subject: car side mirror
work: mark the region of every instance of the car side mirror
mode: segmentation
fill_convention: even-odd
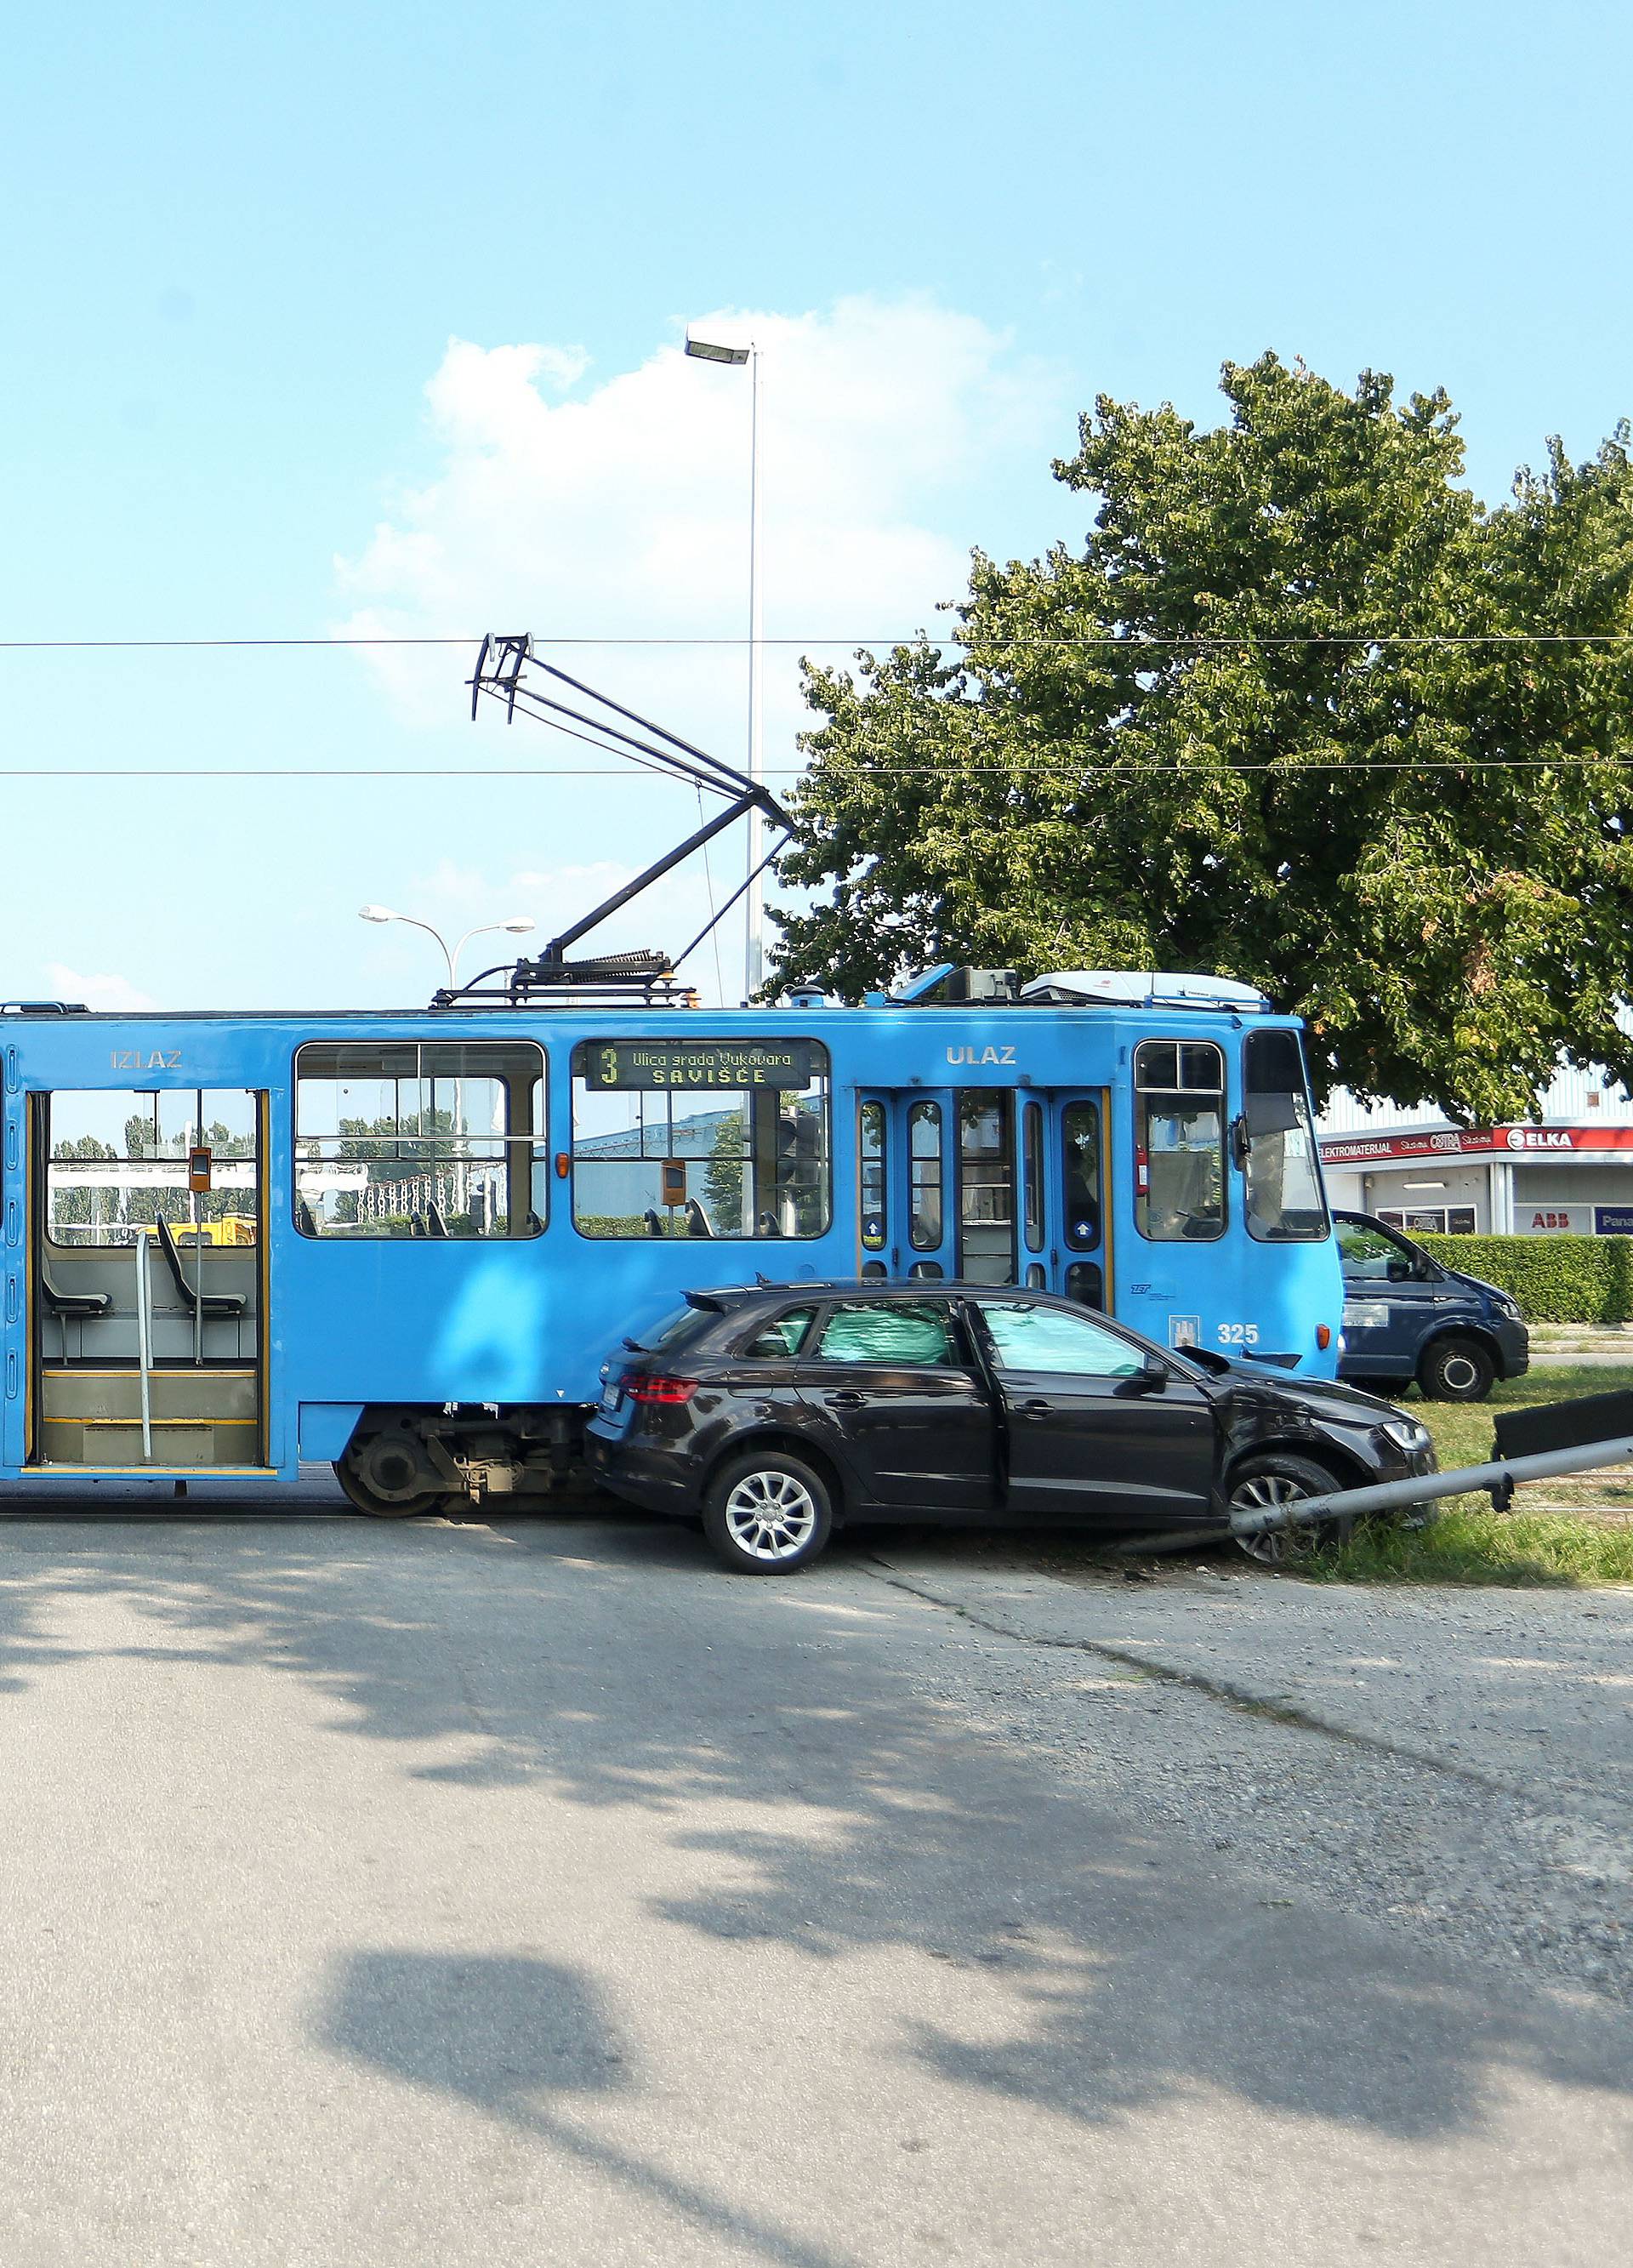
[[[1170,1375],[1167,1366],[1154,1354],[1148,1354],[1144,1358],[1139,1370],[1135,1375],[1135,1381],[1141,1391],[1159,1391],[1165,1388]]]
[[[1387,1263],[1387,1279],[1393,1283],[1409,1282],[1413,1279],[1416,1271],[1411,1263],[1406,1259],[1392,1257]]]

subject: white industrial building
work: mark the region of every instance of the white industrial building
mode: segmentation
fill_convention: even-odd
[[[1625,1090],[1595,1071],[1563,1070],[1544,1094],[1539,1122],[1458,1130],[1430,1106],[1360,1105],[1342,1089],[1335,1094],[1318,1125],[1328,1197],[1335,1206],[1372,1211],[1412,1233],[1633,1234],[1633,1104]]]

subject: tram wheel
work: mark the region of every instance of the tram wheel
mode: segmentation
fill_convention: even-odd
[[[1233,1512],[1265,1511],[1303,1498],[1331,1493],[1337,1484],[1330,1472],[1313,1460],[1285,1452],[1269,1452],[1247,1460],[1231,1478],[1230,1506]],[[1313,1527],[1296,1529],[1285,1527],[1234,1538],[1240,1550],[1262,1565],[1275,1567],[1285,1566],[1319,1532]],[[1340,1518],[1320,1522],[1321,1539],[1342,1543],[1353,1530],[1353,1518]]]
[[[440,1512],[447,1501],[447,1491],[415,1485],[424,1479],[423,1468],[407,1447],[379,1435],[361,1444],[353,1443],[334,1467],[336,1479],[353,1507],[370,1516],[379,1518],[407,1518]]]

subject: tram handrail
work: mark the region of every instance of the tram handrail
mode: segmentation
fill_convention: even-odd
[[[152,1315],[151,1285],[151,1243],[144,1229],[138,1233],[134,1247],[136,1285],[139,1392],[143,1462],[151,1461],[151,1373],[152,1359]]]

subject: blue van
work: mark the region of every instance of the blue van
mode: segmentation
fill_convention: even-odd
[[[1484,1399],[1495,1379],[1522,1376],[1529,1366],[1528,1333],[1517,1303],[1505,1292],[1474,1277],[1445,1268],[1407,1236],[1368,1213],[1334,1211],[1334,1224],[1341,1255],[1344,1291],[1343,1330],[1339,1376],[1385,1396],[1398,1398],[1416,1379],[1426,1398],[1461,1402]]]

